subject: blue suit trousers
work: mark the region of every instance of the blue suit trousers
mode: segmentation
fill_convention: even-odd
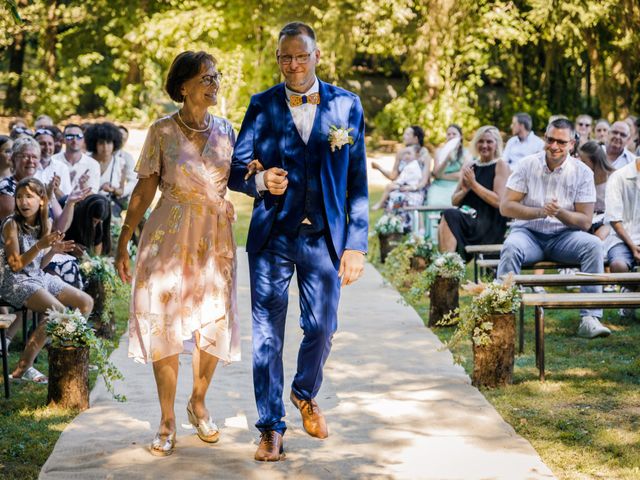
[[[300,326],[304,332],[298,355],[297,369],[292,385],[292,390],[298,398],[307,400],[316,397],[322,383],[324,365],[330,352],[333,335],[337,328],[337,311],[340,294],[340,281],[338,277],[339,260],[328,245],[324,233],[308,231],[302,226],[298,235],[293,236],[272,232],[264,248],[257,252],[248,254],[250,271],[253,332],[253,370],[254,388],[259,418],[256,426],[260,431],[275,430],[283,434],[287,426],[282,419],[285,414],[283,399],[283,367],[282,356],[288,300],[288,289],[294,270],[297,276],[301,314]]]

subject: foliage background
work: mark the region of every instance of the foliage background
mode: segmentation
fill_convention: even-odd
[[[640,3],[635,0],[392,0],[324,0],[303,3],[280,0],[185,0],[0,0],[0,110],[5,115],[46,113],[60,121],[73,114],[102,115],[147,123],[173,106],[162,90],[162,82],[172,58],[184,49],[205,49],[215,54],[226,77],[218,112],[239,125],[250,96],[280,81],[274,57],[277,32],[284,23],[298,18],[317,28],[322,55],[319,76],[361,93],[369,122],[379,136],[396,137],[408,123],[424,125],[430,142],[442,141],[446,124],[459,122],[467,131],[487,122],[506,128],[514,111],[527,110],[534,116],[534,126],[541,127],[551,113],[563,113],[572,117],[583,112],[612,120],[640,110],[640,80],[636,74],[640,66]],[[15,3],[22,22],[9,13]]]

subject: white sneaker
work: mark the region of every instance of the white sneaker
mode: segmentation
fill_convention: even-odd
[[[532,289],[534,293],[543,294],[541,293],[546,293],[546,291],[544,287],[540,286],[534,286]]]
[[[600,323],[599,319],[593,316],[583,316],[577,334],[579,337],[591,339],[598,337],[605,337],[610,335],[611,331]]]
[[[9,350],[9,346],[11,342],[11,340],[10,338],[6,338],[7,353]],[[0,355],[2,355],[2,347],[0,344]]]

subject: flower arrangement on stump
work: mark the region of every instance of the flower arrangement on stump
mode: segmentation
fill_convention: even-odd
[[[471,382],[476,386],[496,387],[512,383],[515,351],[515,313],[520,306],[521,294],[509,274],[502,283],[497,281],[475,284],[469,283],[462,288],[474,295],[471,302],[440,322],[443,325],[457,324],[457,329],[445,346],[451,348],[463,340],[471,337],[473,350],[474,366]]]
[[[395,285],[401,288],[408,288],[413,284],[416,274],[425,270],[430,264],[432,259],[436,254],[433,244],[423,238],[411,235],[404,241],[394,248],[387,256],[383,269],[385,276]]]
[[[390,214],[383,214],[374,227],[374,232],[378,235],[380,244],[380,253],[381,261],[383,264],[391,250],[401,243],[404,230],[403,222],[401,216]]]
[[[47,402],[49,405],[83,410],[89,407],[89,384],[88,371],[90,350],[94,351],[94,360],[99,374],[104,378],[107,389],[118,401],[124,401],[126,397],[115,394],[113,387],[113,381],[117,379],[123,379],[123,375],[108,359],[108,355],[104,343],[95,333],[79,310],[66,309],[62,311],[48,308],[46,332],[51,339],[49,347],[49,377]]]

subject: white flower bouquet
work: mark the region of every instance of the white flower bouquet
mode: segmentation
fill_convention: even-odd
[[[389,214],[385,214],[376,222],[374,229],[375,233],[384,235],[388,235],[396,233],[402,234],[404,231],[403,221],[401,217],[397,215]]]

